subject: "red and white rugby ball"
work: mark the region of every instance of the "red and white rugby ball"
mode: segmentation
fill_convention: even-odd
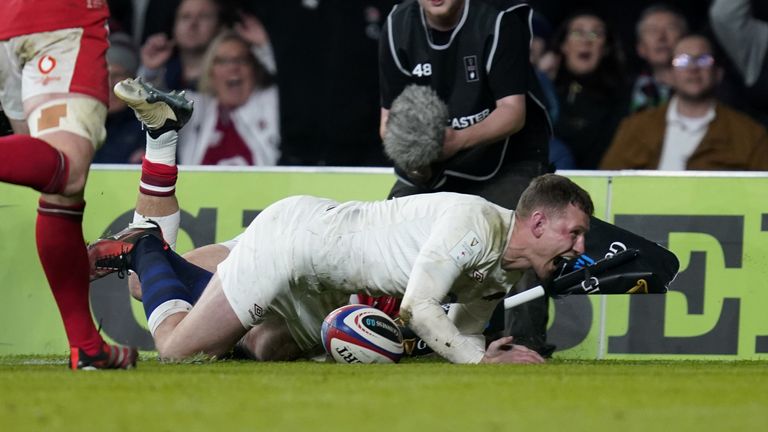
[[[398,363],[403,353],[402,334],[393,320],[382,311],[365,305],[346,305],[335,310],[326,317],[322,325],[321,336],[326,351],[336,362],[349,364],[358,363]]]

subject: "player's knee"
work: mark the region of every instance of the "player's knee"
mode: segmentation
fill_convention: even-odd
[[[101,147],[106,137],[105,125],[107,110],[106,106],[97,100],[87,96],[70,96],[49,100],[38,105],[30,112],[27,119],[30,135],[42,139],[45,135],[61,131],[74,134],[90,142],[94,151]]]
[[[166,341],[156,339],[155,342],[159,358],[164,361],[182,361],[192,356],[192,354],[182,346],[173,342],[173,340],[164,340]]]
[[[54,179],[61,179],[42,192],[67,196],[80,195],[84,189],[92,155],[102,144],[106,136],[105,126],[106,108],[101,102],[89,97],[68,95],[47,100],[35,106],[28,115],[27,122],[31,136],[45,140],[60,152],[63,160],[60,166],[61,172],[55,174]]]
[[[67,196],[80,195],[83,191],[85,187],[87,177],[87,173],[83,171],[74,170],[70,168],[68,179],[61,194]]]

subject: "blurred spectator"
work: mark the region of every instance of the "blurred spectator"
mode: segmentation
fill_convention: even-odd
[[[711,25],[715,35],[734,65],[743,83],[747,87],[746,98],[753,110],[753,114],[764,124],[768,124],[768,60],[768,21],[757,18],[753,7],[761,3],[754,4],[749,0],[715,0],[712,4],[710,10]]]
[[[601,163],[601,169],[715,170],[768,170],[768,133],[766,129],[747,116],[725,106],[717,101],[714,95],[715,89],[722,76],[722,71],[715,60],[712,47],[708,39],[699,35],[691,35],[681,39],[674,49],[672,82],[674,95],[668,104],[632,115],[623,121],[610,148]]]
[[[672,67],[671,62],[673,48],[682,36],[688,32],[688,25],[684,16],[671,7],[664,4],[656,4],[650,6],[643,11],[637,23],[636,29],[637,39],[636,50],[639,57],[646,62],[646,67],[634,81],[631,96],[630,112],[636,112],[651,107],[655,107],[667,102],[670,96]]]
[[[114,33],[119,32],[129,34],[135,46],[141,46],[150,35],[161,33],[171,36],[175,13],[181,0],[107,0],[111,12],[110,21],[110,31]]]
[[[274,48],[280,94],[281,148],[281,165],[377,166],[390,164],[383,154],[381,141],[378,135],[379,107],[378,63],[377,57],[379,34],[386,15],[396,0],[314,0],[260,0],[248,3],[252,10],[264,23]]]
[[[555,37],[555,42],[559,52],[554,82],[560,103],[560,115],[555,127],[555,135],[569,147],[573,155],[577,169],[596,169],[621,119],[625,115],[628,105],[628,87],[624,79],[623,54],[617,40],[605,21],[593,13],[577,13],[564,22]]]
[[[145,145],[145,134],[132,111],[121,99],[117,98],[111,90],[116,83],[124,79],[134,77],[139,65],[139,54],[129,35],[122,33],[112,33],[109,38],[110,46],[106,53],[106,57],[109,74],[109,91],[108,112],[106,122],[107,137],[105,143],[95,154],[93,163],[141,163]]]
[[[139,74],[158,88],[169,89],[194,89],[203,71],[203,58],[208,47],[222,26],[220,15],[220,8],[216,0],[182,0],[176,11],[172,39],[163,33],[154,34],[147,39],[141,50],[141,68]]]
[[[552,35],[552,27],[545,17],[537,13],[533,13],[531,22],[532,36],[530,50],[530,59],[541,88],[543,97],[543,102],[547,109],[552,125],[558,121],[560,106],[556,91],[553,82],[546,72],[538,66],[546,64],[542,59],[549,51],[548,43]],[[560,139],[553,135],[549,141],[549,161],[558,170],[575,168],[575,163],[571,151]]]
[[[579,11],[588,10],[598,12],[600,17],[610,24],[621,46],[628,50],[625,52],[627,69],[631,71],[632,76],[641,71],[646,62],[637,56],[637,51],[628,47],[634,47],[637,41],[637,35],[636,28],[638,20],[644,10],[653,4],[661,2],[680,12],[686,18],[690,30],[700,31],[708,25],[709,21],[707,14],[709,0],[567,0],[527,0],[533,7],[549,19],[553,26],[557,27],[568,17]]]
[[[179,164],[228,165],[275,165],[278,159],[280,142],[279,127],[278,92],[277,87],[271,83],[271,77],[252,52],[250,41],[231,31],[225,31],[212,42],[203,62],[203,74],[200,80],[199,92],[188,92],[186,96],[194,102],[194,112],[187,126],[179,132]],[[245,28],[255,24],[254,20],[244,19]],[[242,34],[252,34],[252,31],[246,30]]]

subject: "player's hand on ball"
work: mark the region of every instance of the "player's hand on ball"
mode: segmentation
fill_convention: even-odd
[[[512,344],[514,338],[510,336],[499,339],[491,343],[487,349],[484,357],[482,358],[481,363],[543,363],[546,361],[538,353],[524,346]]]

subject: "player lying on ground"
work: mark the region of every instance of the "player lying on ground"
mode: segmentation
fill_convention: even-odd
[[[451,193],[423,195],[387,201],[339,203],[316,197],[294,197],[282,200],[263,211],[246,230],[241,241],[211,277],[198,267],[193,267],[168,248],[155,224],[136,225],[109,239],[100,240],[92,245],[91,254],[97,267],[116,271],[128,268],[137,272],[142,282],[143,300],[150,328],[161,357],[178,360],[201,352],[211,355],[225,354],[254,325],[272,321],[287,327],[297,348],[306,353],[320,348],[319,328],[326,314],[346,302],[350,294],[363,290],[366,294],[402,296],[401,317],[436,352],[454,363],[498,362],[543,362],[539,355],[504,338],[492,343],[486,351],[481,333],[494,307],[525,270],[531,268],[542,278],[550,276],[559,257],[573,258],[583,252],[585,235],[593,205],[587,193],[565,177],[548,175],[537,178],[521,197],[517,213],[499,207],[480,198]],[[136,94],[162,105],[175,105],[174,99],[149,97],[141,83],[129,82]],[[447,316],[439,304],[447,298],[454,304]]]

